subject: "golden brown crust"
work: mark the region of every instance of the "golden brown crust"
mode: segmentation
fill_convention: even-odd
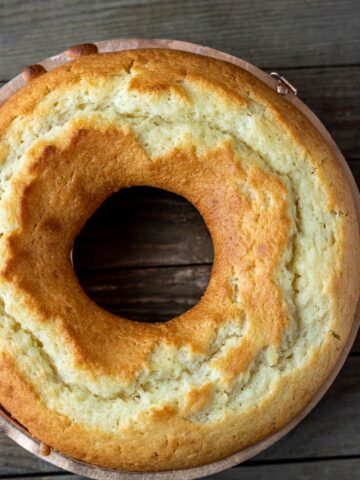
[[[305,377],[300,380],[309,386],[305,390],[295,382],[289,390],[288,383],[284,379],[276,385],[277,395],[275,400],[266,399],[254,406],[244,415],[240,417],[231,412],[224,420],[207,425],[189,422],[175,415],[170,407],[146,412],[136,425],[132,425],[122,431],[120,435],[108,434],[100,430],[85,429],[67,418],[48,409],[39,399],[27,382],[21,377],[11,361],[4,356],[0,360],[0,394],[4,407],[11,412],[16,412],[16,419],[27,426],[32,435],[51,445],[64,454],[86,462],[111,468],[119,468],[130,470],[156,471],[166,469],[189,468],[210,463],[251,445],[278,430],[296,416],[310,400],[315,386],[326,379],[324,365],[312,359],[309,368],[320,368],[320,378],[314,379],[312,374],[308,371]],[[16,393],[11,386],[16,383]],[[299,402],[300,397],[304,402]]]
[[[209,95],[199,110],[205,112],[213,95],[222,105],[224,115],[233,112],[247,112],[260,132],[269,117],[274,125],[268,132],[296,149],[296,159],[318,192],[304,190],[299,172],[297,190],[281,166],[266,165],[262,151],[238,139],[239,135],[232,123],[231,132],[211,124],[212,133],[223,136],[215,146],[183,140],[152,156],[134,124],[119,125],[110,114],[100,121],[94,112],[70,120],[65,133],[31,143],[24,160],[6,181],[1,206],[1,295],[5,306],[0,334],[8,343],[0,349],[0,403],[37,438],[69,456],[104,466],[138,470],[154,470],[190,467],[214,461],[250,445],[282,427],[303,409],[332,369],[349,333],[359,293],[359,240],[357,220],[349,186],[340,165],[318,133],[298,111],[255,78],[232,65],[186,53],[162,50],[143,50],[101,55],[88,55],[35,79],[11,98],[0,110],[0,137],[6,139],[15,121],[24,117],[27,126],[35,122],[40,102],[53,92],[67,92],[80,83],[86,89],[120,75],[129,75],[126,94],[153,99],[154,103],[169,95],[180,112],[199,103],[192,88]],[[209,285],[200,303],[184,314],[164,324],[141,324],[117,317],[97,307],[84,294],[71,267],[69,255],[74,238],[88,217],[113,191],[134,185],[149,185],[175,192],[193,203],[204,218],[212,236],[215,258]],[[110,401],[128,400],[127,387],[133,383],[144,389],[143,397],[149,400],[148,408],[129,407],[128,423],[109,428],[90,415],[88,424],[76,409],[62,414],[83,392],[104,412]],[[301,264],[295,253],[304,246],[295,242],[302,234],[319,258],[319,264],[310,266],[313,275],[324,273],[323,285],[317,289],[329,300],[319,299],[323,313],[313,313],[321,327],[311,324],[310,298],[301,296]],[[182,373],[172,381],[165,376],[157,383],[184,388],[184,398],[176,400],[176,395],[156,402],[148,396],[154,384],[144,381],[166,368],[167,356],[174,354]],[[329,237],[318,232],[306,234],[306,220],[298,204],[306,194],[314,197],[314,205],[323,202],[318,214],[329,220]],[[24,353],[26,341],[40,358],[41,373],[34,373]],[[4,142],[0,149],[5,167],[11,145]],[[255,392],[261,387],[262,395],[241,396],[245,388]],[[185,347],[192,367],[180,358]],[[320,249],[327,248],[330,272]],[[106,382],[125,385],[121,392]],[[45,378],[53,390],[41,390]],[[222,327],[230,332],[224,341],[221,336]],[[289,276],[289,281],[279,284],[279,276]],[[204,113],[200,125],[211,121]],[[45,106],[41,116],[52,115]],[[285,256],[293,242],[292,255]],[[171,366],[170,376],[179,375]],[[55,345],[43,343],[50,337]],[[278,146],[272,138],[271,148]]]
[[[137,373],[148,356],[159,343],[166,342],[178,348],[184,343],[196,351],[204,351],[216,326],[232,316],[241,316],[246,309],[248,320],[256,329],[246,341],[246,349],[242,343],[235,353],[236,359],[226,358],[222,363],[223,369],[232,377],[247,368],[253,353],[269,343],[277,344],[286,321],[286,308],[282,301],[280,292],[270,274],[278,263],[287,241],[288,220],[286,214],[285,189],[279,180],[254,167],[246,175],[233,161],[231,148],[226,146],[199,159],[193,152],[173,151],[151,163],[130,132],[126,133],[108,128],[101,131],[83,128],[79,125],[67,145],[61,147],[47,146],[32,150],[31,155],[19,178],[13,180],[12,191],[3,206],[11,222],[18,225],[3,240],[3,266],[1,272],[3,279],[18,292],[17,301],[22,309],[42,322],[52,322],[55,312],[64,338],[73,346],[73,354],[79,368],[99,370],[106,374],[128,378]],[[208,288],[198,305],[172,321],[162,324],[147,324],[121,319],[97,307],[85,294],[79,285],[70,262],[70,252],[74,238],[93,211],[113,192],[134,185],[151,185],[186,196],[198,209],[206,221],[214,243],[215,259]],[[241,264],[243,280],[242,303],[232,303],[227,294],[229,288],[227,279],[231,277],[234,265]],[[238,194],[238,185],[243,182],[258,194],[257,208]],[[277,206],[270,212],[261,208],[267,194]],[[242,229],[237,239],[233,237],[233,232],[239,229],[240,224]],[[207,322],[199,325],[198,318],[207,318]],[[54,177],[53,164],[57,164],[57,173]],[[273,227],[277,230],[277,238],[273,238]],[[141,342],[133,344],[136,337],[141,337]],[[102,328],[94,328],[94,323]]]

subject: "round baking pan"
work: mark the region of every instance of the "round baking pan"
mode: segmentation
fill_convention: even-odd
[[[283,428],[254,445],[217,462],[194,468],[178,470],[155,472],[134,472],[106,469],[69,458],[51,449],[34,438],[4,410],[0,408],[0,430],[17,443],[33,454],[61,468],[80,475],[100,480],[188,480],[216,473],[241,463],[256,455],[279,440],[297,425],[317,404],[329,388],[343,365],[354,341],[360,324],[360,302],[345,346],[341,353],[333,370],[321,387],[301,413]],[[28,67],[20,74],[0,89],[0,105],[8,99],[11,95],[25,84],[31,76],[45,69],[49,71],[83,54],[94,53],[101,53],[124,50],[148,48],[162,48],[186,51],[222,60],[234,64],[247,71],[269,86],[291,103],[306,116],[330,147],[348,178],[348,182],[352,190],[360,225],[360,197],[355,181],[345,160],[329,133],[324,126],[311,110],[297,97],[297,91],[287,80],[277,73],[268,74],[243,60],[217,50],[191,43],[173,40],[159,39],[155,40],[137,39],[116,39],[77,46],[43,61],[38,65]]]

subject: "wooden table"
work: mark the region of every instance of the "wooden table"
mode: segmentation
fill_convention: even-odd
[[[300,97],[315,111],[329,129],[346,157],[359,184],[360,178],[360,0],[274,0],[270,1],[256,0],[184,0],[180,2],[140,0],[54,0],[0,0],[0,79],[3,84],[25,66],[78,43],[121,37],[174,38],[191,41],[217,48],[244,58],[264,69],[279,71],[298,88]],[[194,208],[181,198],[158,190],[139,188],[116,194],[107,201],[85,227],[75,246],[75,267],[81,282],[88,294],[103,307],[137,320],[164,321],[180,313],[195,303],[206,286],[212,259],[212,245],[205,226]],[[359,337],[342,371],[325,398],[299,426],[276,445],[245,464],[212,477],[218,479],[350,479],[360,478],[360,342]],[[74,477],[32,456],[5,437],[0,435],[0,478],[46,478],[55,476],[68,480]]]

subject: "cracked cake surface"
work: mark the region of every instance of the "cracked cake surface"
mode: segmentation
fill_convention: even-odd
[[[359,294],[359,233],[351,192],[342,168],[319,133],[294,107],[246,71],[224,62],[188,53],[157,49],[86,55],[31,81],[0,107],[0,404],[36,438],[68,456],[105,467],[151,471],[191,467],[214,461],[248,447],[283,427],[304,409],[334,367],[350,331]],[[142,185],[157,187],[182,195],[196,207],[207,224],[214,246],[214,262],[207,291],[196,306],[166,323],[147,324],[123,319],[99,308],[83,292],[73,271],[69,255],[74,239],[88,218],[110,194],[122,188]]]

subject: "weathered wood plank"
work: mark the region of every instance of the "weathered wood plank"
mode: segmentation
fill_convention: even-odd
[[[357,0],[327,0],[307,2],[305,9],[302,2],[295,0],[278,0],[266,3],[261,0],[248,1],[217,0],[210,2],[206,0],[174,2],[163,0],[97,0],[90,2],[83,0],[34,0],[30,2],[2,0],[0,4],[0,79],[9,79],[25,66],[57,53],[76,43],[120,37],[175,38],[195,42],[224,50],[244,58],[262,67],[276,66],[281,67],[351,64],[360,63],[360,26]]]
[[[326,126],[341,150],[347,158],[356,159],[360,159],[360,138],[359,134],[360,116],[360,66],[355,67],[329,68],[294,69],[294,70],[281,69],[281,73],[298,88],[298,95],[314,112]]]
[[[356,339],[353,345],[352,349],[350,353],[350,355],[360,355],[360,331],[357,335]]]
[[[352,480],[357,478],[360,474],[360,458],[353,459],[344,459],[321,461],[277,464],[271,465],[251,465],[245,464],[208,477],[204,480],[237,480],[241,479],[252,480],[287,480],[291,479],[298,480],[337,480],[340,478],[343,480]]]
[[[112,270],[101,272],[85,272],[79,275],[80,282],[86,292],[97,304],[114,313],[135,320],[152,322],[168,320],[182,313],[197,303],[206,288],[210,274],[211,265],[198,265],[190,267],[179,267],[157,268],[126,270]]]
[[[252,464],[267,463],[282,461],[289,461],[304,458],[310,459],[347,456],[360,456],[360,431],[358,427],[360,420],[360,357],[350,357],[333,385],[325,397],[309,416],[294,430],[278,443],[265,452],[252,459]],[[0,475],[20,475],[32,472],[49,472],[53,469],[46,463],[36,459],[25,452],[11,441],[0,435]]]
[[[252,480],[267,480],[270,478],[273,480],[287,480],[291,479],[302,480],[337,480],[340,478],[343,480],[352,480],[357,479],[360,475],[360,458],[352,459],[340,459],[334,460],[309,462],[309,461],[288,464],[262,465],[251,465],[245,464],[210,476],[204,477],[204,480],[237,480],[241,479]],[[85,477],[68,474],[55,476],[61,480],[85,480]],[[32,480],[47,480],[54,479],[54,476],[42,476],[32,476]],[[19,480],[29,478],[25,476],[15,477]]]
[[[351,160],[347,162],[351,170],[356,182],[359,189],[360,189],[360,161],[358,160]]]
[[[360,331],[359,331],[356,338],[354,343],[352,347],[351,353],[349,354],[354,355],[360,355]]]
[[[19,446],[14,442],[3,435],[5,434],[0,433],[0,478],[7,475],[35,474],[40,472],[42,474],[55,471],[61,471],[61,470],[42,460],[36,457]]]
[[[145,266],[174,265],[207,263],[212,261],[212,242],[206,227],[201,217],[195,208],[183,198],[162,190],[143,187],[136,187],[120,191],[107,200],[91,218],[82,231],[74,247],[74,255],[78,268],[90,270],[102,268],[123,268]]]

